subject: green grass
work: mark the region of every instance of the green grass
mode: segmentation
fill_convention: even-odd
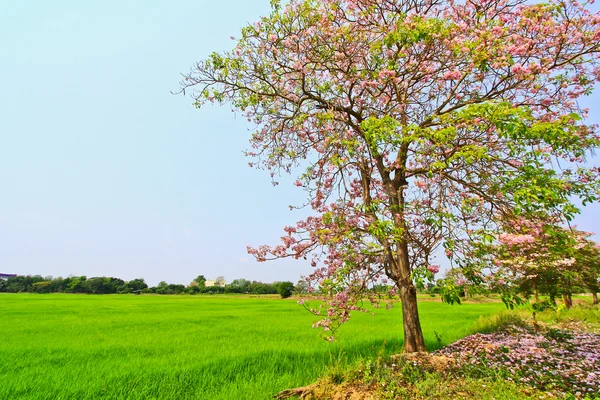
[[[218,296],[122,296],[3,294],[0,298],[0,399],[268,399],[281,390],[311,383],[333,365],[351,365],[361,358],[401,352],[401,311],[399,306],[391,310],[378,310],[376,316],[359,313],[337,333],[335,343],[326,343],[310,325],[317,319],[291,300]],[[422,324],[428,348],[432,350],[469,334],[480,316],[495,313],[503,309],[500,303],[470,304],[454,306],[433,302],[422,302],[420,306]]]

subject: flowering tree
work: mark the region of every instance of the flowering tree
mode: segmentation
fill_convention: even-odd
[[[589,290],[593,297],[593,304],[599,304],[598,293],[600,290],[600,244],[596,243],[588,238],[593,234],[584,232],[578,232],[579,239],[578,242],[578,250],[575,255],[576,261],[581,273],[581,285]]]
[[[256,126],[248,155],[257,159],[250,164],[269,170],[273,180],[282,172],[301,171],[295,184],[305,190],[314,215],[286,229],[281,245],[248,249],[259,261],[284,257],[310,257],[315,270],[309,278],[332,296],[321,324],[327,331],[348,319],[371,282],[391,281],[402,299],[405,352],[425,350],[418,312],[414,279],[433,276],[432,253],[443,245],[448,255],[460,263],[463,245],[486,238],[496,229],[496,219],[548,210],[570,218],[577,210],[568,199],[572,194],[591,202],[598,197],[597,170],[581,165],[587,150],[599,143],[593,128],[580,123],[587,111],[578,109],[575,99],[590,92],[599,79],[600,19],[575,1],[554,0],[545,4],[530,4],[523,0],[470,0],[463,2],[432,0],[291,0],[284,6],[272,0],[273,13],[244,28],[232,51],[212,55],[196,64],[184,78],[181,91],[191,91],[198,107],[206,101],[230,104]],[[562,171],[555,162],[560,159],[570,166]]]
[[[496,286],[506,295],[505,301],[510,301],[515,292],[533,292],[535,300],[538,303],[540,289],[550,295],[551,302],[561,294],[566,308],[572,307],[572,291],[575,286],[587,287],[593,294],[595,303],[597,300],[598,280],[600,276],[600,250],[597,244],[588,238],[593,234],[570,228],[565,228],[555,225],[548,221],[528,221],[520,220],[498,236],[498,244],[481,247],[481,253],[489,256],[494,261],[488,281],[491,285]]]
[[[515,292],[533,292],[535,301],[539,303],[539,294],[540,288],[550,295],[551,301],[559,294],[564,294],[565,306],[570,307],[569,301],[573,287],[579,280],[581,266],[576,264],[575,254],[581,246],[579,232],[563,228],[547,220],[525,220],[521,219],[509,226],[506,226],[504,232],[498,235],[498,244],[482,246],[481,253],[489,255],[493,262],[489,276],[489,283],[497,287],[505,296],[505,301],[511,301]]]

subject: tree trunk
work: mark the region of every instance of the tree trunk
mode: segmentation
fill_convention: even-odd
[[[408,242],[402,239],[398,244],[395,263],[395,269],[394,274],[396,283],[400,290],[400,295],[402,303],[403,324],[404,338],[404,349],[405,353],[422,352],[426,351],[424,340],[419,318],[417,303],[417,290],[411,279],[411,273],[408,252]]]
[[[534,294],[535,302],[538,303],[539,301],[539,295],[537,283],[537,279],[535,279],[533,283],[534,289]]]
[[[595,305],[599,304],[598,294],[595,292],[592,293],[593,299],[593,304]]]
[[[571,308],[572,304],[572,299],[570,294],[563,293],[563,301],[566,308]]]
[[[388,193],[392,202],[392,209],[394,213],[394,222],[397,229],[403,233],[403,238],[399,240],[395,243],[396,247],[395,252],[390,251],[389,257],[390,261],[391,273],[389,277],[393,279],[400,291],[402,305],[404,340],[404,353],[426,352],[423,335],[419,318],[417,303],[417,290],[411,279],[411,266],[409,258],[409,245],[407,239],[407,227],[404,212],[405,203],[404,192],[407,182],[403,176],[398,175],[401,179],[394,183],[389,179],[389,173],[385,171],[385,168],[381,168],[383,181],[387,183]],[[382,160],[377,164],[383,166]],[[405,165],[406,157],[401,164]]]
[[[425,345],[418,312],[417,301],[417,294],[416,287],[412,283],[407,287],[401,287],[400,292],[402,303],[403,324],[404,334],[404,351],[407,353],[418,352],[422,352],[426,351]]]

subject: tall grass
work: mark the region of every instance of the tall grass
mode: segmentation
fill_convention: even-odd
[[[335,343],[324,342],[310,326],[316,318],[290,300],[217,296],[115,296],[0,294],[0,399],[261,399],[271,398],[277,391],[311,383],[333,364],[350,364],[363,357],[378,354],[387,355],[401,351],[402,320],[400,307],[385,311],[378,311],[376,316],[358,314],[338,332]],[[455,306],[431,302],[420,304],[422,323],[428,348],[432,350],[468,334],[477,318],[500,311],[504,305],[495,303]]]

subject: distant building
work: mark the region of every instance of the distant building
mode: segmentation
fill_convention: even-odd
[[[221,277],[220,277],[215,280],[206,280],[205,283],[205,287],[214,287],[212,286],[224,287],[226,284],[225,279]]]
[[[0,279],[7,279],[11,277],[15,277],[18,275],[14,274],[8,274],[0,273]]]

